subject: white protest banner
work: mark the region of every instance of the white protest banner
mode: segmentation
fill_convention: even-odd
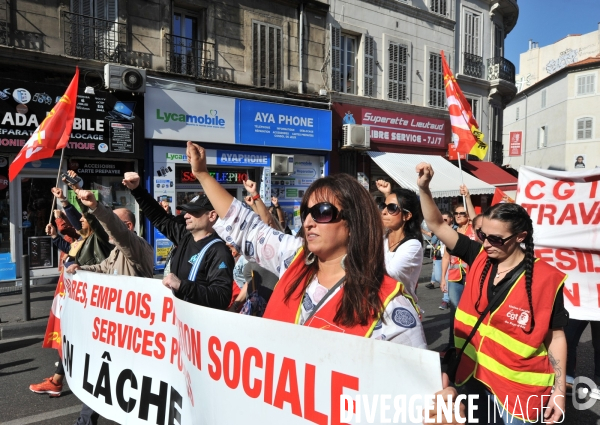
[[[521,166],[519,173],[518,191],[516,202],[524,207],[531,216],[534,227],[534,239],[536,250],[536,257],[543,259],[568,275],[564,290],[565,305],[569,312],[571,318],[582,320],[600,320],[600,238],[600,191],[597,184],[600,179],[600,169],[572,172],[544,170]]]
[[[344,422],[359,423],[419,423],[424,405],[442,385],[438,353],[395,344],[299,326],[196,306],[177,299],[158,280],[98,274],[79,271],[74,275],[65,275],[66,295],[61,316],[63,361],[69,386],[76,396],[103,416],[122,424],[310,424],[339,424]],[[348,409],[357,413],[353,417],[339,401],[345,396],[361,401]]]

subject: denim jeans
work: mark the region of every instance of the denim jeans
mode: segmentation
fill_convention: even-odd
[[[567,367],[566,365],[567,380],[571,382],[575,378],[575,374],[577,354],[577,347],[582,334],[589,323],[591,327],[592,337],[592,343],[594,350],[594,374],[597,380],[600,378],[600,321],[586,321],[574,319],[569,319],[568,325],[564,328],[567,344]]]
[[[441,282],[442,268],[442,260],[435,260],[434,258],[433,263],[432,274],[431,278],[431,282],[435,282],[439,283]]]
[[[462,281],[456,282],[448,281],[448,291],[450,311],[451,311],[450,324],[449,343],[450,347],[454,347],[454,319],[457,307],[461,297],[464,290],[464,277]]]

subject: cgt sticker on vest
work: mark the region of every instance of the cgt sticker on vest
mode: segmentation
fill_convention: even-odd
[[[522,328],[524,329],[527,325],[529,321],[530,317],[530,311],[511,305],[509,305],[510,310],[506,314],[507,320],[505,320],[505,323]]]
[[[414,328],[416,325],[416,318],[406,308],[398,307],[393,310],[392,317],[393,322],[397,325],[406,328]]]

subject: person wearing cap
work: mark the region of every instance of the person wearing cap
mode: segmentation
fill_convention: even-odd
[[[163,284],[173,290],[174,295],[178,298],[191,303],[208,307],[225,310],[231,302],[234,261],[229,249],[212,229],[218,217],[206,195],[197,196],[187,203],[176,207],[176,209],[184,212],[185,222],[168,215],[161,205],[140,185],[140,178],[137,173],[127,172],[122,183],[129,189],[150,222],[176,246],[165,267]]]

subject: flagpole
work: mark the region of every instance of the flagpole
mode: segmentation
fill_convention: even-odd
[[[58,187],[60,181],[60,177],[62,168],[62,166],[64,155],[65,148],[61,149],[61,155],[58,170],[55,187]],[[52,206],[51,207],[50,211],[49,224],[51,224],[54,208],[54,207],[56,203],[56,197],[53,196]]]
[[[460,152],[458,152],[458,163],[460,172],[460,176],[461,184],[462,186],[464,184],[463,179],[463,173],[461,163]],[[463,200],[463,205],[465,212],[467,212],[466,201],[465,195],[461,195]]]

